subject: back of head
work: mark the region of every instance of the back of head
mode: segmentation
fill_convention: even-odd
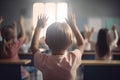
[[[54,51],[59,51],[67,49],[71,44],[72,42],[73,34],[71,29],[66,23],[62,23],[56,22],[52,24],[48,27],[46,34],[46,42],[51,50]]]
[[[15,37],[14,33],[15,35],[14,31],[14,27],[10,25],[6,25],[8,26],[5,26],[2,28],[1,35],[4,40],[9,41],[15,38]]]
[[[8,58],[9,57],[8,53],[8,49],[7,45],[9,44],[7,44],[10,40],[14,40],[15,35],[14,34],[14,27],[10,25],[6,25],[8,26],[4,26],[1,31],[2,41],[1,45],[0,46],[0,54],[1,52],[0,58]]]
[[[110,51],[110,46],[111,40],[110,35],[108,31],[108,29],[104,28],[100,29],[100,30],[98,34],[96,46],[96,49],[99,57],[102,57],[106,55],[109,55]]]

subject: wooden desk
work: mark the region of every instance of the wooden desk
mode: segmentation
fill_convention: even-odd
[[[95,54],[95,51],[91,50],[85,50],[83,54],[89,54],[87,55],[91,54]],[[120,51],[112,51],[112,54],[119,55],[120,53]]]
[[[26,65],[28,66],[33,66],[34,64],[33,60],[34,62],[34,54],[30,53],[19,53],[20,60],[21,59],[30,59],[31,61],[32,62]]]
[[[0,65],[3,64],[11,64],[22,65],[26,65],[32,61],[27,59],[17,60],[13,60],[5,59],[1,59],[0,61]]]
[[[86,59],[86,60],[82,60],[82,65],[84,66],[83,68],[84,76],[84,80],[120,80],[120,75],[119,77],[120,73],[120,63],[119,59],[117,60],[107,61],[103,60],[105,61],[102,60],[98,61],[100,60],[95,60],[93,59],[95,54],[91,52],[91,55],[88,51],[87,53],[84,53],[83,56],[89,57],[87,58]],[[24,59],[31,59],[32,61],[31,67],[32,65],[33,67],[33,54],[29,53],[31,54],[26,54],[22,53],[18,55],[21,57],[19,58]],[[120,58],[120,54],[119,53],[117,54],[118,53],[112,55],[114,56],[112,57],[117,56],[119,58]],[[88,58],[92,57],[91,60],[87,60]]]
[[[22,80],[21,71],[21,65],[26,65],[32,61],[30,60],[25,59],[27,60],[11,60],[7,59],[3,59],[1,60],[0,61],[0,80]]]
[[[82,60],[83,70],[84,75],[84,79],[82,80],[120,80],[120,61],[119,60],[115,60],[109,61],[111,60],[107,61],[109,60]]]
[[[108,65],[120,65],[120,61],[118,60],[82,60],[82,65],[88,66],[91,65],[89,66],[94,65],[99,65],[97,66],[101,65],[105,65],[103,66]]]
[[[29,66],[33,66],[34,62],[33,63],[34,59],[34,55],[31,53],[19,53],[20,60],[21,59],[30,59],[31,61],[31,63],[27,64]],[[83,53],[82,60],[94,60],[95,58],[95,52],[93,51],[86,51]],[[113,60],[120,60],[120,51],[114,51],[113,54]]]
[[[84,51],[82,58],[82,60],[94,60],[95,58],[95,51]],[[112,52],[113,56],[113,60],[120,60],[120,51],[114,51]]]

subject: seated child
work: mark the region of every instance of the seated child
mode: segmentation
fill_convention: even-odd
[[[91,30],[89,34],[91,34],[87,37],[89,37],[88,40],[91,44],[92,46],[93,44],[96,52],[96,54],[95,58],[99,60],[111,60],[112,58],[112,51],[116,46],[117,48],[118,35],[116,27],[116,25],[113,25],[112,28],[112,30],[114,34],[114,40],[111,39],[111,36],[108,29],[106,28],[101,28],[98,33],[97,40],[97,42],[96,43],[91,40],[90,38],[93,32]]]
[[[3,27],[1,31],[2,41],[0,41],[0,59],[5,59],[18,60],[19,59],[18,52],[21,45],[23,44],[25,38],[24,23],[23,25],[24,20],[23,22],[23,18],[21,15],[20,20],[20,24],[21,32],[21,36],[17,39],[16,23],[15,20],[12,25],[7,25]],[[22,72],[21,70],[22,74],[22,79],[25,79],[30,80],[30,78],[29,74],[26,69],[22,66],[21,67]]]
[[[30,48],[34,55],[34,66],[42,72],[43,76],[43,80],[75,80],[77,79],[76,72],[81,63],[81,57],[83,52],[85,48],[84,40],[76,24],[75,15],[69,15],[67,20],[66,18],[66,22],[68,23],[64,23],[56,22],[50,25],[47,30],[46,35],[46,40],[45,38],[46,43],[49,47],[51,51],[51,55],[43,54],[39,51],[39,38],[41,29],[44,28],[46,23],[47,19],[45,15],[41,15],[39,19],[38,20],[37,24],[33,37],[32,43]],[[67,49],[71,46],[73,38],[73,34],[75,36],[77,43],[77,48],[75,50],[71,51],[68,52]]]

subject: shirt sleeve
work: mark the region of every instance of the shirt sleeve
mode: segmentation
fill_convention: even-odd
[[[77,57],[81,58],[82,54],[80,50],[78,49],[74,49],[76,50],[72,51]]]
[[[75,49],[75,50],[71,52],[71,55],[74,61],[76,61],[77,65],[78,63],[78,67],[81,63],[81,60],[82,54],[80,50],[79,49]],[[74,63],[75,63],[75,62],[74,62]]]
[[[40,53],[40,51],[37,51],[34,55],[34,66],[39,69],[40,68],[40,64],[41,66],[45,61],[46,58],[47,60],[47,55]]]

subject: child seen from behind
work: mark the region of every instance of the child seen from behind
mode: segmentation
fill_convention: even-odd
[[[25,38],[24,24],[24,20],[22,16],[20,18],[20,25],[21,31],[21,35],[17,40],[17,34],[16,25],[17,25],[15,21],[14,21],[12,25],[8,25],[4,26],[1,30],[2,41],[0,41],[0,59],[6,59],[15,60],[19,60],[18,52],[20,47],[23,43]],[[30,78],[29,74],[23,66],[21,66],[22,78],[22,79],[26,80],[30,80]]]
[[[40,70],[41,71],[42,71],[43,76],[43,80],[75,80],[77,79],[76,72],[81,63],[81,57],[85,47],[84,40],[81,34],[78,29],[77,25],[76,24],[75,15],[69,15],[67,20],[66,18],[66,22],[68,23],[64,23],[56,22],[50,25],[47,30],[46,35],[46,40],[45,38],[46,43],[49,47],[51,51],[51,55],[43,54],[39,51],[39,38],[41,29],[44,28],[47,20],[47,17],[45,15],[41,15],[39,19],[38,20],[36,28],[34,34],[31,46],[30,48],[34,55],[34,66]],[[77,41],[77,48],[75,50],[71,51],[68,52],[67,49],[71,46],[73,37],[73,35],[74,35]]]

